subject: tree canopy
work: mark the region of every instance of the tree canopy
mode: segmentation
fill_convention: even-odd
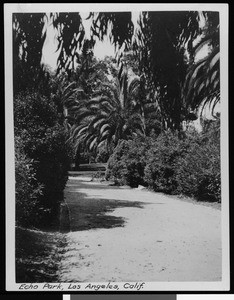
[[[88,151],[91,151],[100,147],[103,143],[107,143],[107,147],[114,143],[115,147],[120,139],[127,139],[137,133],[144,135],[145,133],[145,123],[142,106],[143,106],[142,99],[138,97],[138,93],[140,86],[140,79],[138,76],[130,75],[126,69],[120,70],[119,77],[102,84],[94,93],[92,98],[85,101],[80,101],[79,105],[74,105],[72,112],[75,118],[75,121],[72,128],[72,136],[77,147],[81,144],[85,145]]]
[[[187,119],[190,111],[195,109],[202,103],[216,103],[220,100],[219,89],[219,18],[217,12],[179,11],[153,11],[149,12],[142,12],[138,24],[138,29],[134,28],[131,12],[108,12],[90,13],[89,18],[91,22],[91,38],[87,40],[82,18],[79,12],[74,13],[28,14],[14,14],[13,19],[14,45],[14,89],[17,90],[17,85],[26,86],[32,83],[37,84],[36,80],[43,71],[41,64],[41,54],[46,35],[46,25],[50,20],[58,33],[58,57],[57,72],[64,70],[70,74],[76,62],[80,62],[85,53],[94,47],[96,39],[103,40],[108,34],[111,41],[117,49],[132,50],[137,57],[140,69],[145,75],[156,95],[156,101],[159,107],[165,128],[179,129],[182,121]],[[196,53],[205,42],[209,44],[210,53],[201,61],[195,62]],[[205,20],[206,27],[203,31],[200,26],[201,19]],[[20,71],[25,69],[29,70],[26,75]],[[34,72],[37,76],[31,76],[29,72]],[[201,37],[200,43],[196,41]]]

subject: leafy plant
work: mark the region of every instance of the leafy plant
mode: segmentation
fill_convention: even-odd
[[[146,182],[144,180],[144,170],[146,163],[146,152],[150,144],[150,139],[141,138],[137,138],[127,141],[121,140],[108,161],[107,169],[106,174],[106,179],[108,180],[110,179],[121,185],[122,184],[126,184],[132,187],[136,187],[140,184],[141,185],[146,185]]]
[[[175,174],[177,159],[183,155],[187,149],[188,146],[185,141],[181,140],[176,133],[172,133],[170,130],[159,135],[156,139],[152,140],[151,146],[147,153],[145,172],[144,180],[148,183],[149,187],[156,191],[161,191],[169,193],[175,192],[177,184]]]
[[[140,184],[146,186],[158,192],[163,192],[171,194],[180,194],[192,196],[201,201],[221,201],[220,155],[219,134],[219,119],[206,123],[202,134],[191,130],[185,133],[183,137],[172,131],[167,131],[149,138],[134,139],[127,141],[120,141],[114,152],[109,158],[107,167],[106,176],[106,180],[112,180],[117,184],[126,184],[136,188]]]
[[[204,108],[209,105],[213,114],[214,109],[220,100],[220,57],[219,34],[219,17],[218,13],[204,12],[207,19],[206,26],[204,30],[202,36],[193,49],[193,56],[190,63],[183,88],[183,95],[185,103],[189,107],[193,110],[197,109],[202,106],[201,114]],[[196,61],[193,60],[199,52],[204,47],[208,47],[207,53],[205,57]]]
[[[35,75],[44,73],[40,65],[42,50],[46,35],[46,22],[51,22],[57,31],[58,47],[58,72],[65,70],[71,75],[76,61],[81,62],[83,53],[89,58],[95,43],[96,39],[102,40],[108,35],[118,51],[122,46],[127,50],[133,49],[138,59],[141,70],[141,74],[145,74],[157,94],[157,104],[160,109],[163,127],[180,130],[182,121],[189,118],[190,109],[194,109],[202,103],[211,103],[216,104],[219,100],[219,20],[217,12],[180,11],[156,12],[142,12],[139,22],[139,29],[135,32],[131,12],[108,12],[90,13],[89,17],[91,22],[91,39],[87,40],[81,16],[79,13],[51,13],[49,17],[45,14],[14,14],[13,22],[14,44],[14,62],[14,89],[25,89],[33,77],[30,72],[35,70]],[[194,63],[196,53],[205,43],[210,45],[211,53],[202,61]],[[206,28],[202,31],[199,24],[201,17],[206,21]],[[17,79],[22,77],[21,87],[17,87]],[[199,37],[203,37],[197,45],[194,41]],[[32,86],[39,84],[37,79]],[[26,67],[28,72],[23,72]]]
[[[141,104],[136,97],[139,85],[139,78],[135,76],[130,76],[126,70],[120,70],[119,74],[119,78],[109,83],[103,84],[100,90],[97,90],[94,97],[90,100],[85,101],[79,105],[74,107],[73,114],[76,115],[77,124],[74,125],[72,129],[72,137],[77,148],[80,144],[84,145],[88,151],[93,151],[105,143],[109,146],[112,144],[116,145],[120,139],[126,139],[138,133],[144,135],[145,126],[144,123],[144,119],[141,113]]]
[[[189,150],[184,157],[180,157],[177,162],[176,179],[178,185],[177,190],[180,193],[195,197],[201,200],[221,202],[221,194],[220,155],[219,120],[212,121],[212,122],[200,136],[197,140],[190,144]]]
[[[63,191],[67,178],[67,171],[69,167],[70,158],[72,152],[69,146],[66,142],[66,132],[63,126],[59,122],[60,118],[55,105],[50,99],[35,92],[19,93],[14,99],[15,141],[20,140],[20,147],[22,155],[16,155],[16,185],[21,191],[17,199],[22,199],[17,202],[27,201],[24,203],[31,203],[35,210],[31,210],[31,215],[29,218],[29,211],[25,205],[25,212],[23,212],[23,206],[17,206],[17,214],[24,219],[24,223],[28,222],[28,227],[30,223],[35,224],[34,220],[41,219],[37,226],[47,225],[48,221],[56,218],[59,204],[63,198]],[[23,187],[25,187],[26,195],[23,194]],[[34,182],[35,186],[30,184]]]
[[[105,144],[103,145],[97,149],[97,153],[95,161],[97,162],[106,163],[108,160],[110,156],[111,152],[111,150],[109,151],[107,151],[107,148]]]
[[[40,220],[39,212],[41,208],[38,199],[42,193],[43,189],[43,185],[38,183],[36,179],[36,171],[33,166],[34,164],[33,160],[28,158],[24,153],[22,149],[22,143],[20,138],[15,138],[15,178],[16,182],[15,186],[16,206],[16,224],[23,226],[33,226],[37,225]]]

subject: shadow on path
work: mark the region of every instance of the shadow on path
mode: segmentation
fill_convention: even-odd
[[[65,200],[68,206],[69,211],[70,225],[70,231],[76,231],[92,229],[101,228],[107,228],[120,227],[124,226],[126,220],[121,217],[116,217],[108,214],[109,212],[113,212],[116,208],[127,207],[132,207],[139,208],[143,209],[146,203],[141,202],[137,201],[133,201],[110,199],[103,199],[96,196],[91,197],[87,194],[79,191],[81,189],[119,189],[118,187],[108,186],[97,184],[91,184],[73,180],[73,181],[70,180],[67,186],[65,193]]]
[[[69,179],[69,180],[66,186],[70,190],[74,190],[74,188],[77,192],[77,189],[83,188],[90,189],[96,189],[103,190],[103,189],[107,190],[111,189],[112,190],[119,190],[128,189],[132,189],[131,187],[127,186],[120,186],[116,185],[111,182],[107,182],[105,181],[100,183],[100,182],[91,181],[91,177],[90,176],[90,180],[85,181],[81,181],[74,179]]]

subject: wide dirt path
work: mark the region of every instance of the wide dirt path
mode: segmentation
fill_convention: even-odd
[[[214,208],[188,202],[169,196],[144,190],[110,186],[105,183],[90,182],[90,178],[78,177],[69,179],[65,192],[65,197],[70,213],[70,232],[66,234],[67,243],[61,262],[60,282],[101,282],[114,281],[118,282],[135,281],[217,281],[221,280],[221,211]]]

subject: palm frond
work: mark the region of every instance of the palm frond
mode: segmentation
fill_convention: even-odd
[[[76,123],[72,129],[72,133],[73,139],[76,139],[76,144],[77,146],[81,144],[88,151],[93,151],[101,144],[105,142],[109,145],[114,142],[116,146],[119,139],[127,139],[132,133],[144,134],[144,123],[141,104],[139,104],[140,98],[138,94],[140,79],[138,76],[129,75],[126,69],[122,67],[121,77],[113,83],[103,83],[101,89],[96,90],[92,99],[88,100],[80,101],[76,108],[71,110],[75,116]]]
[[[184,89],[184,95],[185,103],[193,109],[197,109],[201,104],[203,105],[202,112],[205,105],[209,103],[215,106],[219,102],[220,98],[220,56],[219,47],[215,47],[209,55],[202,60],[193,65],[190,70],[186,78]]]
[[[110,127],[110,125],[109,124],[105,124],[101,126],[100,129],[100,134],[102,135],[104,131]]]

